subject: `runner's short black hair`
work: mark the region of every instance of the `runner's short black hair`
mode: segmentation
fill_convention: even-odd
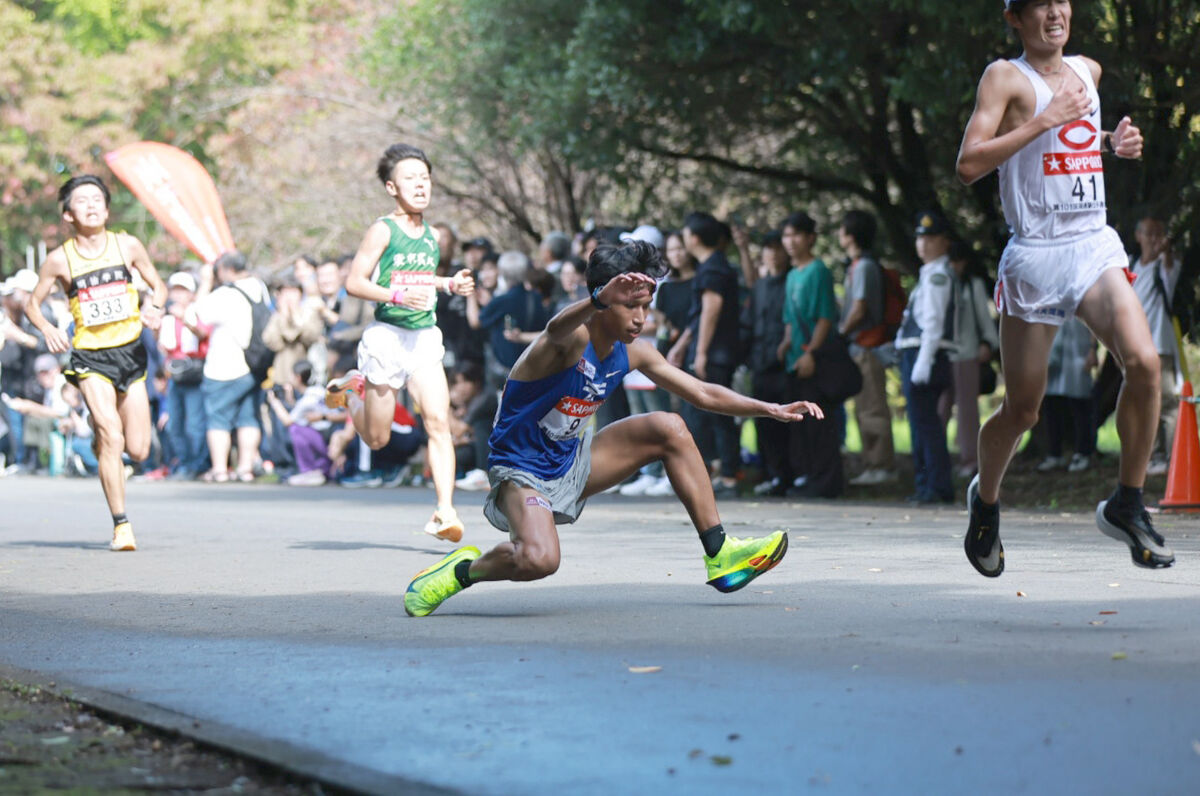
[[[427,155],[418,147],[402,143],[390,145],[379,160],[377,166],[377,176],[384,185],[391,180],[395,166],[401,161],[409,159],[415,159],[424,163],[432,176],[433,168]]]
[[[842,224],[842,228],[848,235],[852,237],[860,248],[865,251],[870,250],[874,245],[877,232],[877,223],[875,217],[867,211],[859,210],[850,210],[845,214]]]
[[[1010,11],[1015,15],[1019,16],[1024,9],[1033,1],[1031,0],[1012,0],[1006,4],[1006,10]]]
[[[593,252],[588,261],[586,272],[587,285],[589,292],[593,292],[618,275],[625,273],[642,273],[656,280],[664,278],[669,269],[665,260],[657,247],[642,241],[630,241],[618,246],[608,245],[600,245]]]
[[[66,212],[70,198],[74,190],[83,185],[96,185],[101,191],[105,200],[106,207],[110,206],[111,196],[109,188],[99,176],[87,174],[71,177],[61,187],[58,194],[58,198],[62,208],[62,212]]]
[[[683,227],[697,237],[703,246],[713,249],[719,245],[723,237],[727,235],[727,228],[711,214],[697,211],[688,214],[683,221]]]
[[[805,212],[799,210],[788,215],[783,221],[780,226],[781,230],[789,227],[798,232],[802,233],[815,235],[817,230],[815,221]]]

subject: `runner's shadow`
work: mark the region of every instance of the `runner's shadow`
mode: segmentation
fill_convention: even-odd
[[[65,541],[56,541],[31,540],[27,541],[11,541],[4,543],[4,547],[31,547],[64,548],[62,549],[74,548],[94,550],[108,550],[108,544],[103,542]]]
[[[447,551],[406,545],[343,541],[312,541],[292,544],[290,549],[302,549],[322,551],[345,551],[369,549],[381,549],[430,554],[431,555],[445,555]]]

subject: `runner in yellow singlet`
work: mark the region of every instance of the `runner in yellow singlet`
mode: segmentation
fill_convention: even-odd
[[[148,456],[151,442],[150,409],[145,385],[147,356],[140,339],[142,326],[158,329],[168,292],[141,242],[131,236],[106,230],[111,193],[101,179],[88,174],[69,179],[58,192],[64,220],[72,227],[72,237],[49,254],[40,269],[39,280],[25,307],[28,318],[43,333],[50,351],[56,354],[72,353],[64,375],[81,390],[93,422],[101,485],[113,516],[114,532],[109,548],[115,551],[135,551],[136,543],[125,509],[123,451],[139,462]],[[66,292],[74,321],[72,340],[45,319],[39,307],[57,283]],[[140,307],[134,280],[135,271],[154,290],[150,305]]]

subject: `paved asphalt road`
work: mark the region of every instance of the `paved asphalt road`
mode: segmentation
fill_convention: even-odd
[[[1090,515],[1007,513],[1002,526],[1009,570],[997,581],[977,576],[961,553],[966,512],[877,505],[735,501],[723,504],[726,529],[736,536],[788,528],[792,547],[782,565],[741,592],[723,596],[705,585],[699,545],[678,502],[662,499],[596,498],[577,525],[563,529],[563,567],[540,584],[481,584],[454,598],[426,620],[405,617],[400,596],[410,577],[450,548],[420,533],[433,501],[431,490],[302,490],[258,485],[132,484],[130,512],[142,550],[132,555],[107,552],[108,519],[95,481],[20,479],[0,481],[0,663],[73,685],[95,699],[359,788],[384,793],[441,788],[482,794],[801,793],[1196,793],[1200,791],[1200,538],[1195,517],[1160,518],[1180,562],[1165,572],[1135,569],[1125,548],[1099,534]],[[485,548],[503,538],[482,521],[477,494],[459,494],[470,542]]]

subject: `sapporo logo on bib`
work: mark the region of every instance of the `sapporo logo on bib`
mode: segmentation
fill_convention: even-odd
[[[593,401],[565,395],[546,415],[542,417],[538,424],[548,438],[554,441],[565,441],[580,434],[585,423],[599,408],[604,401]]]
[[[80,288],[77,295],[83,322],[86,327],[100,326],[130,318],[134,313],[131,298],[126,281],[115,281]]]
[[[1102,159],[1099,147],[1099,132],[1091,122],[1084,118],[1060,127],[1055,137],[1064,149],[1043,153],[1044,196],[1047,208],[1054,213],[1070,213],[1106,209],[1106,201]]]
[[[436,292],[435,274],[427,271],[410,271],[392,270],[390,277],[390,286],[392,290],[402,288],[406,290],[418,290],[425,295],[427,301],[431,300]]]

